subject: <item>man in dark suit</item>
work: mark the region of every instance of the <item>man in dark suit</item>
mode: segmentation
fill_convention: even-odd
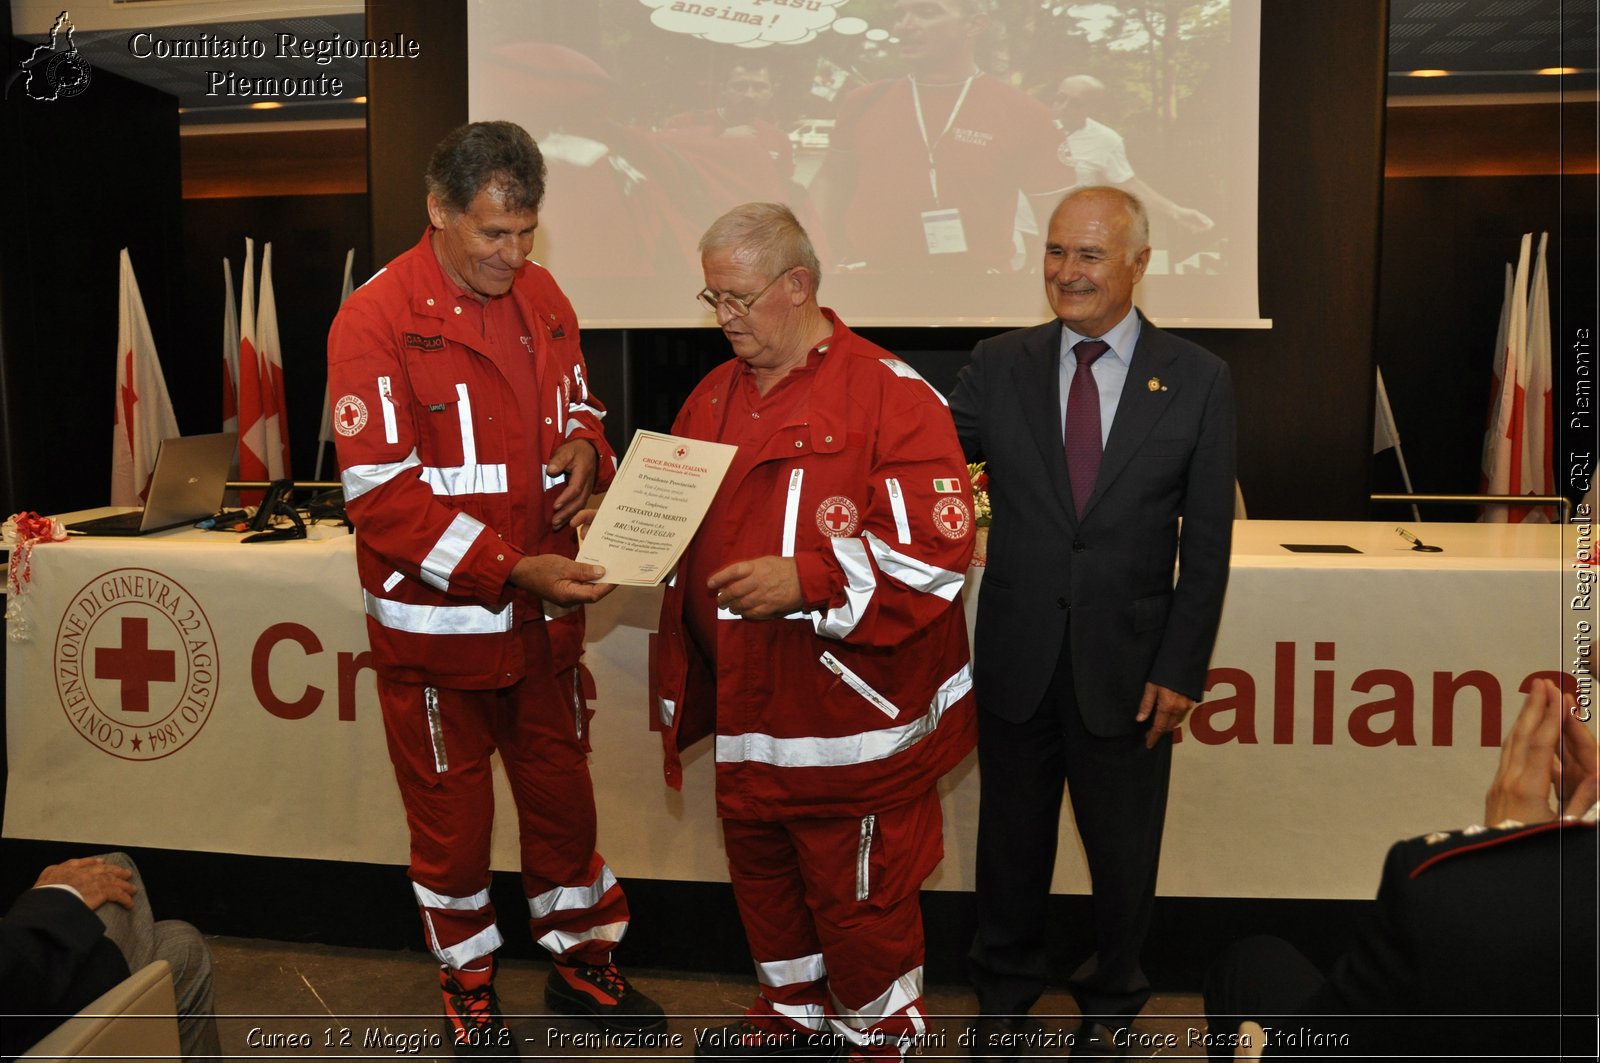
[[[1348,948],[1325,975],[1286,940],[1257,936],[1230,947],[1214,963],[1206,979],[1207,1046],[1214,1060],[1232,1056],[1242,1018],[1262,1024],[1267,1055],[1307,1058],[1596,1058],[1596,800],[1600,795],[1595,738],[1575,716],[1576,699],[1539,679],[1504,744],[1481,825],[1396,842],[1386,858],[1377,897],[1362,916]]]
[[[969,957],[980,1010],[974,1058],[1015,1058],[1001,1034],[1018,1032],[1046,983],[1046,919],[1064,781],[1092,877],[1096,950],[1069,983],[1085,1021],[1074,1038],[1077,1057],[1110,1054],[1150,994],[1138,957],[1150,923],[1170,767],[1171,733],[1202,694],[1228,574],[1234,490],[1236,413],[1227,365],[1197,345],[1159,330],[1133,308],[1133,290],[1149,262],[1148,219],[1138,199],[1118,189],[1096,185],[1069,193],[1051,216],[1044,259],[1045,290],[1058,320],[980,342],[951,397],[952,414],[969,461],[987,461],[993,517],[986,574],[979,597],[975,649],[981,788],[977,857],[978,931]]]

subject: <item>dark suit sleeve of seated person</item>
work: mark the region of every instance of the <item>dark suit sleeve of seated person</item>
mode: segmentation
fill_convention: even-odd
[[[46,887],[31,889],[21,895],[0,923],[0,1010],[9,1016],[1,1026],[0,1051],[8,1058],[32,1045],[72,1014],[130,975],[122,953],[106,935],[104,924],[86,904],[68,889]]]
[[[1592,823],[1558,821],[1534,826],[1436,833],[1396,843],[1389,851],[1377,897],[1360,916],[1348,947],[1315,986],[1302,973],[1309,963],[1284,941],[1254,938],[1228,949],[1207,979],[1206,1006],[1212,1032],[1234,1030],[1239,1018],[1256,1019],[1267,1029],[1267,1054],[1272,1057],[1595,1058],[1596,829]]]

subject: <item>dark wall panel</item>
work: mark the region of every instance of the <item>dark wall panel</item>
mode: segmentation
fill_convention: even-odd
[[[300,480],[313,479],[326,373],[326,336],[338,307],[346,251],[355,248],[354,283],[359,285],[372,274],[367,197],[360,195],[325,195],[186,200],[184,206],[186,316],[180,338],[188,369],[202,384],[193,418],[178,412],[185,432],[216,431],[221,425],[221,336],[224,301],[221,262],[224,255],[230,260],[236,299],[241,299],[245,237],[255,239],[256,281],[259,286],[263,244],[273,243],[273,288],[277,306],[287,392],[293,474]],[[331,444],[323,475],[329,476],[334,463]]]
[[[17,82],[4,100],[8,223],[0,257],[0,320],[4,321],[3,348],[6,425],[3,465],[13,470],[11,481],[0,485],[0,518],[20,509],[55,512],[106,504],[109,492],[118,317],[119,249],[128,246],[176,410],[185,408],[192,388],[180,368],[164,359],[183,311],[178,122],[176,98],[96,69],[82,94],[49,102],[30,98]],[[8,37],[7,77],[33,49]],[[180,429],[191,430],[180,411]]]
[[[1589,369],[1592,374],[1592,331],[1596,317],[1596,180],[1594,176],[1548,176],[1389,178],[1386,183],[1383,223],[1383,287],[1376,346],[1414,487],[1421,493],[1476,493],[1479,489],[1481,449],[1487,419],[1496,333],[1503,296],[1503,263],[1515,263],[1522,233],[1549,232],[1552,322],[1557,390],[1568,408],[1557,424],[1569,426],[1575,394],[1570,342],[1579,328],[1590,328]],[[1377,491],[1402,491],[1397,464],[1390,458],[1378,461]],[[1471,519],[1471,508],[1438,506],[1423,510],[1427,519]],[[1556,453],[1568,449],[1558,437]]]
[[[384,264],[414,244],[425,223],[423,177],[433,145],[467,117],[466,48],[466,5],[464,0],[367,0],[367,36],[378,41],[402,32],[425,45],[417,58],[401,62],[368,62],[368,186],[371,203],[373,262]]]

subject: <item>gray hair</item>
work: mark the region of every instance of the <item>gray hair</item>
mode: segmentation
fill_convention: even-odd
[[[510,211],[538,210],[545,192],[546,166],[536,143],[521,126],[503,120],[464,124],[445,136],[433,150],[425,176],[427,191],[448,209],[465,212],[479,193],[489,188]]]
[[[798,266],[805,267],[812,276],[813,297],[820,285],[821,273],[820,264],[809,237],[789,207],[779,203],[747,203],[728,211],[712,223],[699,242],[698,248],[701,255],[732,248],[753,252],[756,269],[771,281],[786,269]]]
[[[1131,262],[1149,243],[1149,223],[1146,208],[1137,196],[1121,188],[1110,185],[1091,185],[1074,188],[1065,195],[1057,206],[1057,210],[1067,202],[1085,196],[1108,196],[1119,200],[1123,205],[1128,223],[1128,247],[1125,260]]]

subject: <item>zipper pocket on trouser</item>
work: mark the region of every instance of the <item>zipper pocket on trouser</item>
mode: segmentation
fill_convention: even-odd
[[[438,691],[436,687],[428,686],[423,688],[423,697],[427,724],[433,752],[435,770],[441,774],[447,772],[449,768],[438,701]]]
[[[876,815],[870,814],[861,818],[857,857],[855,898],[859,903],[868,900],[870,895],[870,856],[876,824]]]
[[[580,743],[584,738],[584,713],[581,689],[581,679],[579,667],[575,666],[571,669],[572,679],[571,702],[573,710],[576,737]]]

